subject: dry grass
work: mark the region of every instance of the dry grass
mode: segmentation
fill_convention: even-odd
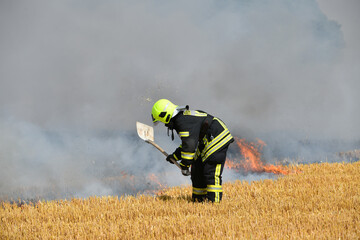
[[[303,173],[281,177],[277,180],[267,180],[250,183],[237,181],[238,182],[224,184],[224,196],[222,204],[198,203],[191,203],[189,199],[191,190],[190,186],[171,188],[163,191],[155,197],[140,195],[136,197],[93,197],[86,199],[76,199],[59,201],[39,202],[33,205],[20,205],[4,203],[0,210],[0,239],[217,239],[360,239],[360,162],[350,164],[328,163],[297,166]]]

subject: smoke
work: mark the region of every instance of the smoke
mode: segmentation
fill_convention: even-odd
[[[207,1],[203,0],[181,1],[39,1],[4,1],[0,2],[0,127],[1,131],[0,140],[0,192],[10,195],[12,190],[21,187],[46,187],[50,185],[64,192],[78,193],[82,196],[126,192],[130,190],[104,184],[104,177],[115,176],[122,170],[137,176],[151,172],[160,173],[171,184],[187,182],[182,178],[173,178],[163,172],[171,167],[153,161],[162,155],[133,136],[135,121],[150,123],[150,108],[158,98],[167,98],[180,105],[189,104],[191,108],[205,110],[223,119],[234,134],[250,137],[264,137],[269,146],[274,143],[269,156],[276,155],[274,148],[284,149],[284,145],[276,144],[283,132],[289,132],[294,151],[299,151],[299,139],[335,139],[356,140],[360,138],[359,79],[360,73],[359,30],[355,21],[336,22],[323,11],[327,6],[334,11],[333,5],[321,1],[321,9],[315,0],[295,1],[284,0],[268,1]],[[178,143],[168,143],[164,129],[156,128],[156,140],[170,152]],[[354,1],[346,5],[349,9],[359,9],[359,3]],[[289,141],[289,135],[285,134],[281,142]]]
[[[150,147],[126,132],[109,133],[105,132],[99,133],[74,131],[70,132],[64,131],[47,131],[32,124],[3,117],[0,126],[2,137],[0,138],[1,154],[0,198],[15,198],[20,196],[35,199],[44,197],[48,198],[116,194],[135,194],[142,191],[155,189],[159,186],[149,178],[151,173],[163,174],[158,178],[170,185],[186,183],[186,179],[180,179],[180,173],[176,172],[179,179],[172,179],[166,174],[172,174],[176,176],[157,151],[150,151]]]

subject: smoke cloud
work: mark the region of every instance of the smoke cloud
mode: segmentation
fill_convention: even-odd
[[[360,91],[360,57],[358,21],[349,20],[360,11],[358,0],[343,3],[353,14],[336,15],[335,2],[309,0],[301,1],[278,0],[272,1],[207,1],[203,0],[179,1],[39,1],[4,1],[0,2],[0,165],[0,193],[10,196],[17,196],[11,192],[22,187],[53,188],[62,192],[87,196],[93,194],[114,194],[131,191],[123,187],[106,184],[106,177],[117,177],[121,171],[143,177],[144,183],[149,172],[162,173],[168,185],[190,182],[181,177],[174,178],[172,173],[165,173],[170,167],[161,161],[162,155],[133,136],[136,120],[149,124],[152,104],[159,98],[167,98],[180,105],[189,104],[191,108],[204,110],[223,119],[234,134],[247,137],[263,137],[269,144],[268,157],[289,155],[288,151],[309,152],[308,157],[314,152],[299,146],[298,139],[308,139],[356,141],[360,138]],[[156,139],[165,149],[172,151],[178,143],[169,142],[162,127],[156,127]]]

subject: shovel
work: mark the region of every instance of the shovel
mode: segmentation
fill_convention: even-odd
[[[137,134],[138,132],[139,137],[145,141],[146,142],[152,145],[165,155],[167,157],[168,155],[161,147],[154,142],[154,132],[153,127],[147,125],[139,122],[136,122]],[[179,164],[175,159],[171,158],[170,157],[171,162],[173,162],[181,171],[181,167]]]

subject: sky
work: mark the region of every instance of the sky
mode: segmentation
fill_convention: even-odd
[[[194,0],[182,1],[112,1],[69,1],[19,1],[1,0],[0,5],[0,160],[1,164],[0,191],[7,193],[31,180],[30,186],[59,181],[63,189],[71,183],[81,189],[84,195],[92,193],[85,183],[94,182],[94,193],[114,191],[102,187],[87,169],[89,161],[101,169],[99,175],[106,175],[109,169],[100,163],[105,162],[138,174],[144,171],[163,171],[164,165],[152,164],[152,158],[161,158],[151,147],[142,145],[130,133],[135,132],[135,121],[151,124],[150,112],[155,100],[166,98],[178,105],[189,105],[193,109],[201,109],[221,118],[236,136],[253,138],[265,136],[268,142],[295,142],[299,139],[320,139],[359,140],[360,136],[360,67],[360,39],[359,18],[360,2],[355,0],[337,1],[333,0],[217,1]],[[168,142],[163,126],[156,127],[157,139],[170,153],[176,144]]]

